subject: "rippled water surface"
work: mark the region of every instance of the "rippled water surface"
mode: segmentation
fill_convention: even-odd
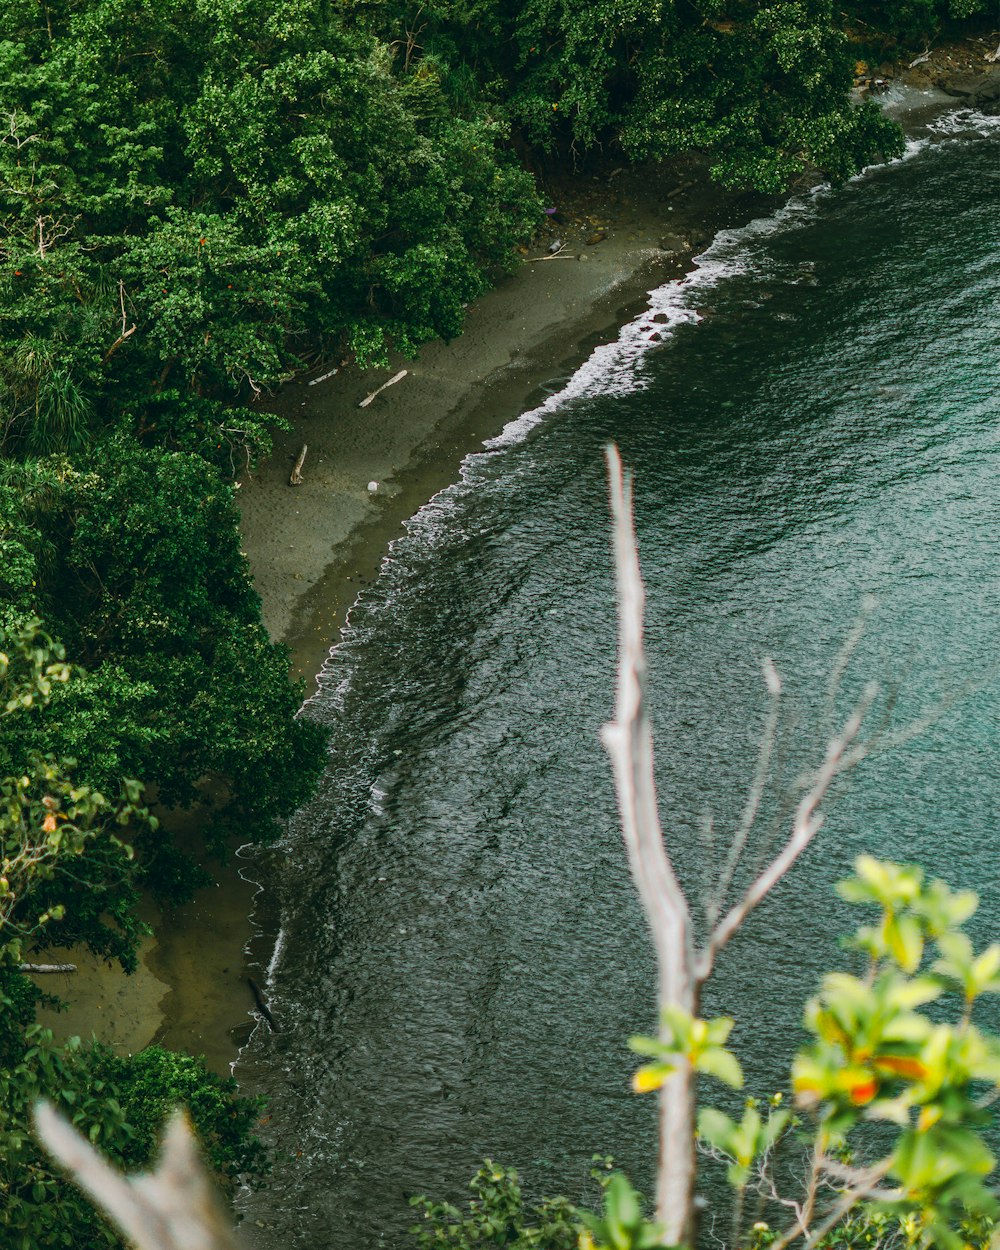
[[[648,628],[661,795],[670,842],[693,895],[711,878],[714,854],[704,818],[711,810],[719,842],[738,816],[764,713],[760,660],[770,654],[788,683],[781,770],[787,775],[825,736],[823,681],[866,593],[879,602],[846,684],[845,699],[871,676],[898,695],[897,724],[973,678],[974,687],[916,743],[868,762],[836,804],[818,845],[724,956],[707,1010],[733,1013],[750,1085],[766,1093],[781,1083],[805,997],[848,921],[830,888],[861,849],[917,860],[982,894],[981,931],[997,929],[1000,702],[991,675],[1000,653],[1000,412],[998,408],[1000,131],[975,117],[952,129],[966,132],[717,240],[688,281],[653,293],[650,315],[635,322],[558,396],[466,464],[464,479],[417,514],[359,605],[307,711],[330,727],[331,765],[319,797],[291,823],[274,880],[283,926],[269,986],[281,1034],[257,1033],[238,1070],[244,1085],[268,1094],[279,1161],[271,1190],[247,1202],[247,1227],[256,1246],[340,1250],[406,1246],[407,1194],[458,1195],[484,1154],[517,1166],[533,1189],[581,1193],[592,1152],[611,1152],[641,1180],[647,1179],[653,1107],[627,1092],[628,1033],[651,1028],[651,953],[625,866],[599,728],[609,713],[614,660],[613,604],[601,446],[613,438],[636,471],[638,536],[649,589]],[[769,796],[761,838],[777,806]]]

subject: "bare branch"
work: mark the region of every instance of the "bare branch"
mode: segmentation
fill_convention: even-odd
[[[731,842],[728,855],[708,909],[708,920],[713,926],[717,921],[758,814],[766,786],[777,736],[780,714],[781,680],[770,658],[765,658],[763,665],[764,678],[770,699],[770,705],[760,745],[756,767],[739,825]]]
[[[809,1235],[805,1242],[804,1250],[811,1250],[855,1208],[862,1202],[875,1196],[889,1200],[898,1199],[899,1191],[879,1192],[879,1183],[887,1173],[892,1161],[887,1160],[870,1169],[864,1179],[855,1187],[846,1191],[838,1202],[831,1208],[822,1221]],[[773,1243],[771,1250],[783,1250],[803,1235],[801,1229],[797,1224],[790,1228]]]
[[[40,137],[38,133],[22,136],[19,131],[19,121],[27,115],[14,111],[7,115],[9,126],[9,133],[0,137],[0,144],[6,144],[12,146],[18,152],[25,146],[39,141]]]
[[[742,925],[750,913],[767,895],[807,848],[822,826],[823,816],[820,808],[834,781],[843,773],[856,765],[867,754],[867,747],[857,742],[864,718],[877,693],[877,686],[870,684],[845,723],[841,733],[828,744],[825,758],[810,786],[797,805],[790,836],[781,850],[748,888],[740,901],[733,906],[715,928],[699,959],[697,974],[701,984],[710,975],[718,954]]]
[[[115,353],[137,330],[137,325],[133,324],[128,330],[118,336],[105,353],[102,362],[106,364]]]
[[[870,595],[865,595],[862,600],[859,613],[840,650],[828,677],[826,693],[827,703],[827,714],[831,716],[839,693],[842,681],[852,658],[866,632],[868,621],[876,606],[876,599]]]
[[[302,472],[308,449],[308,444],[303,444],[296,460],[289,479],[289,484],[293,486],[297,486],[302,484],[304,480]]]
[[[48,253],[57,242],[71,234],[79,216],[68,219],[65,214],[56,218],[48,214],[39,214],[36,218],[32,238],[38,250],[39,259],[44,261]]]
[[[408,370],[402,369],[387,381],[366,396],[359,402],[358,407],[362,408],[371,404],[376,397],[389,387],[395,385],[408,375]]]
[[[693,1014],[695,1009],[694,956],[689,909],[662,837],[654,778],[652,730],[645,701],[646,663],[643,642],[644,595],[633,526],[631,478],[624,473],[617,447],[606,448],[613,524],[613,540],[618,598],[619,643],[615,719],[603,727],[602,739],[612,764],[624,838],[632,874],[650,927],[657,956],[659,1006],[675,1005]],[[660,1090],[660,1155],[657,1172],[656,1213],[668,1245],[684,1242],[690,1229],[694,1179],[694,1092],[690,1066],[680,1058],[677,1069]]]
[[[56,1160],[64,1166],[105,1215],[114,1221],[137,1250],[241,1250],[228,1216],[198,1154],[194,1135],[185,1116],[178,1111],[170,1120],[163,1139],[162,1153],[155,1171],[127,1177],[115,1169],[88,1142],[47,1103],[38,1104],[35,1114],[36,1129],[43,1143]]]
[[[631,478],[624,473],[616,447],[606,450],[610,478],[619,619],[619,649],[615,720],[603,726],[602,740],[612,762],[629,861],[657,949],[661,989],[673,1003],[690,998],[689,963],[684,957],[684,946],[690,943],[690,920],[687,902],[664,844],[659,818],[653,767],[652,730],[645,701],[646,663],[643,642],[644,596],[633,529]]]

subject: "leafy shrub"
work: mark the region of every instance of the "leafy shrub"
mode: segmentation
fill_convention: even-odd
[[[122,1163],[130,1169],[143,1169],[154,1159],[166,1120],[179,1105],[189,1113],[210,1170],[227,1194],[232,1197],[242,1179],[255,1188],[260,1186],[269,1167],[266,1149],[254,1133],[264,1100],[239,1096],[235,1079],[222,1077],[205,1068],[203,1061],[186,1054],[152,1046],[122,1059],[103,1047],[96,1050],[95,1072],[113,1085],[131,1131],[119,1150]]]

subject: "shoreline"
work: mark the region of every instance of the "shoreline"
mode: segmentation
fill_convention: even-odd
[[[470,306],[466,331],[450,344],[430,342],[414,361],[393,357],[389,370],[342,369],[329,381],[308,385],[330,368],[321,366],[286,386],[265,408],[291,421],[290,432],[275,431],[273,452],[238,484],[242,540],[270,636],[290,647],[292,676],[306,678],[306,697],[358,594],[377,574],[387,548],[408,518],[457,476],[463,458],[541,398],[544,384],[572,372],[627,319],[645,307],[647,290],[688,271],[692,257],[725,222],[715,219],[727,199],[716,187],[692,186],[690,203],[672,199],[667,228],[649,205],[648,191],[617,177],[615,213],[586,214],[577,224],[554,223],[567,240],[566,257],[534,261],[547,253],[545,241],[532,249],[517,270]],[[68,1011],[39,1011],[39,1020],[61,1037],[93,1034],[123,1054],[155,1043],[203,1056],[211,1069],[228,1075],[259,1018],[247,977],[264,982],[276,931],[265,891],[254,878],[266,878],[267,849],[211,867],[218,884],[201,891],[192,902],[165,915],[149,904],[143,915],[155,932],[141,944],[138,969],[129,976],[82,951],[54,948],[46,958],[77,964],[78,972],[43,979],[41,987],[66,997]],[[774,203],[759,196],[727,197],[732,222]],[[408,375],[362,410],[358,401],[404,367]],[[302,443],[309,445],[301,487],[289,486],[289,476]],[[665,252],[658,244],[668,233],[685,249]],[[608,229],[600,244],[585,245],[601,226]],[[667,196],[679,180],[667,174]]]
[[[241,481],[238,495],[243,543],[270,635],[290,647],[293,674],[312,681],[334,644],[359,593],[376,577],[387,549],[405,522],[439,490],[456,480],[463,458],[547,395],[545,384],[562,380],[645,306],[648,290],[688,273],[695,257],[719,230],[771,211],[789,198],[722,192],[694,160],[681,160],[656,172],[629,170],[571,180],[564,207],[556,189],[547,190],[560,218],[549,222],[515,272],[470,306],[465,332],[451,343],[428,343],[414,362],[394,357],[386,371],[344,368],[329,380],[310,385],[331,369],[324,364],[287,386],[264,409],[291,420],[290,432],[276,432],[273,453]],[[268,851],[247,862],[233,857],[216,875],[218,884],[169,916],[154,917],[157,935],[143,943],[138,971],[129,977],[77,952],[51,956],[76,961],[81,971],[50,987],[73,998],[68,1014],[39,1014],[60,1035],[93,1033],[123,1052],[156,1043],[204,1055],[211,1068],[228,1074],[257,1021],[248,975],[263,981],[275,933],[265,890],[248,877],[261,877]],[[917,98],[897,116],[911,133],[926,117],[964,105],[931,85],[938,67],[924,65],[910,75]],[[309,446],[301,486],[290,487],[288,476],[303,442]],[[408,375],[362,409],[358,402],[402,368]],[[549,241],[565,244],[555,259],[546,259]]]
[[[580,207],[561,212],[516,271],[470,306],[464,333],[450,343],[430,342],[414,361],[394,356],[386,370],[341,369],[336,377],[313,387],[309,375],[285,388],[268,409],[292,421],[292,432],[276,434],[273,453],[240,483],[241,532],[270,635],[292,647],[294,672],[309,679],[317,672],[360,589],[376,574],[383,552],[404,521],[456,477],[463,458],[544,395],[543,386],[576,370],[597,343],[615,335],[621,322],[644,307],[648,290],[688,271],[694,254],[725,224],[733,224],[772,203],[759,196],[727,196],[712,187],[686,188],[682,175],[667,176],[653,193],[636,176],[613,179],[615,206],[597,214]],[[289,487],[288,475],[301,445],[308,445],[303,486]],[[359,401],[405,368],[406,376],[361,410]],[[587,189],[591,197],[606,190],[595,177]],[[549,242],[565,244],[556,256],[548,256]]]

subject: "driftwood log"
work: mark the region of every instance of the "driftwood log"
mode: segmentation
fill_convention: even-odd
[[[47,964],[27,963],[21,963],[19,966],[19,971],[32,974],[70,973],[77,971],[77,965],[70,963]]]
[[[408,374],[408,370],[404,369],[398,372],[391,378],[359,402],[358,406],[361,408],[367,407],[380,393],[389,387],[396,384],[404,378]]]
[[[310,387],[318,385],[336,375],[339,371],[339,366],[331,369],[316,378],[309,381],[308,384]]]
[[[291,473],[289,480],[290,486],[297,486],[303,483],[302,471],[308,448],[308,444],[303,444]]]

